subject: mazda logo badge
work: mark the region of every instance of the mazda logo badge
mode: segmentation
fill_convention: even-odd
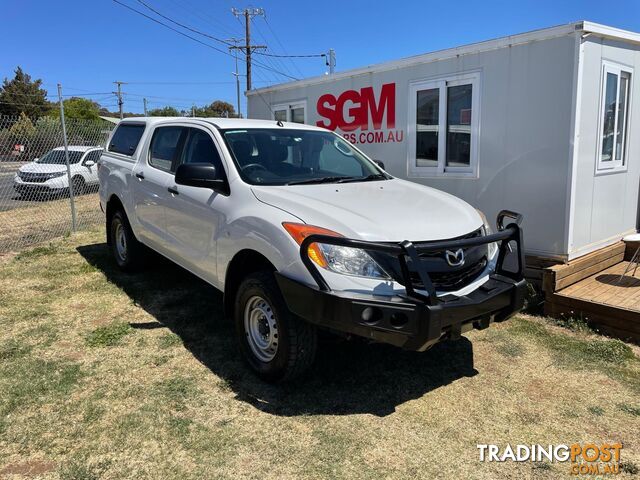
[[[459,249],[455,251],[450,250],[446,250],[445,254],[445,258],[448,264],[453,267],[457,267],[463,265],[465,261],[464,253],[463,249]]]

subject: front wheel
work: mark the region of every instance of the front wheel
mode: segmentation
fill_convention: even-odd
[[[315,357],[317,342],[317,335],[315,327],[292,314],[288,310],[272,272],[264,271],[251,274],[242,282],[237,292],[234,311],[234,319],[241,352],[252,369],[264,380],[274,382],[291,380],[303,374],[312,364]]]

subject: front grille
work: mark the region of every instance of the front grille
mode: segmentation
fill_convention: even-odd
[[[30,172],[20,172],[19,175],[22,180],[26,182],[41,183],[46,181],[50,178],[48,173]]]
[[[487,265],[487,260],[485,256],[481,260],[465,268],[448,272],[429,272],[429,276],[434,286],[437,291],[453,291],[462,288],[478,278]],[[411,272],[411,280],[414,288],[420,290],[425,288],[417,272]]]
[[[446,259],[446,250],[425,252],[420,252],[420,242],[414,243],[420,260],[425,268],[435,289],[442,292],[459,290],[478,278],[488,264],[488,246],[485,244],[462,249],[464,253],[465,260],[464,264],[457,266],[450,266]],[[404,285],[404,281],[398,258],[394,256],[375,252],[368,252],[394,280]],[[411,282],[414,289],[422,290],[426,289],[415,267],[409,259],[408,264]],[[455,240],[479,237],[483,235],[482,228],[466,235],[450,239]]]

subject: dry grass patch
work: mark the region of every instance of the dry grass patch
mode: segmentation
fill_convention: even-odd
[[[0,211],[0,223],[3,227],[0,231],[0,252],[5,252],[25,247],[70,233],[72,229],[72,218],[69,198],[54,198],[46,201],[26,202],[23,207]],[[100,209],[98,195],[94,193],[79,196],[75,198],[76,219],[78,228],[85,228],[102,223],[104,218]]]
[[[236,351],[232,326],[223,320],[220,293],[164,259],[153,259],[148,271],[130,276],[115,270],[100,232],[90,232],[51,242],[2,261],[0,269],[0,472],[18,477],[35,465],[39,478],[154,478],[530,478],[553,479],[568,475],[568,465],[545,463],[478,463],[477,443],[524,443],[623,442],[621,478],[633,476],[640,464],[639,414],[640,366],[637,347],[582,331],[571,331],[536,317],[523,316],[454,342],[441,344],[425,353],[404,352],[388,346],[330,340],[323,341],[317,364],[308,379],[290,385],[272,386],[259,382],[242,363]]]

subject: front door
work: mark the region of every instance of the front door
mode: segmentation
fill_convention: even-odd
[[[227,197],[210,189],[174,184],[173,179],[169,187],[172,191],[166,203],[166,229],[172,256],[179,257],[183,265],[207,280],[215,282],[216,269],[215,254],[215,240],[221,220],[219,205]],[[198,128],[188,128],[188,134],[178,163],[212,163],[218,172],[224,172],[220,154],[212,135],[206,130]]]

